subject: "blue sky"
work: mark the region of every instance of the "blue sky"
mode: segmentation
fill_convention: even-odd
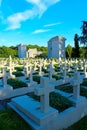
[[[62,36],[66,38],[66,47],[69,43],[70,44],[73,46],[74,46],[73,39],[76,32],[79,35],[81,35],[81,29],[80,29],[83,20],[87,20],[87,0],[0,0],[0,46],[4,45],[9,46],[15,46],[21,43],[28,44],[26,45],[30,44],[34,45],[35,44],[42,46],[47,46],[47,41],[51,38],[58,35],[58,36]]]

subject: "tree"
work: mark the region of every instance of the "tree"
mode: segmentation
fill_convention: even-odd
[[[80,56],[81,58],[85,58],[85,55],[86,51],[85,53],[86,49],[85,47],[80,47]]]
[[[79,44],[79,39],[78,34],[75,34],[74,39],[75,51],[75,57],[79,58],[80,57]]]
[[[80,43],[85,44],[83,45],[87,46],[87,21],[83,21],[83,24],[81,28],[82,30],[82,36],[79,37]],[[86,51],[85,56],[86,58],[87,51],[87,49],[86,49],[85,53]]]
[[[66,48],[66,51],[69,57],[70,58],[71,58],[72,52],[72,47],[69,43]]]
[[[3,46],[1,47],[0,48],[0,57],[9,57],[10,54],[12,57],[17,57],[18,56],[17,53],[18,55],[17,49],[13,49],[9,47]]]

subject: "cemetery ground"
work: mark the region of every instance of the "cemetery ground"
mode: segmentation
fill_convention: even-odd
[[[14,110],[8,109],[6,108],[5,110],[1,110],[0,113],[0,130],[15,130],[19,128],[22,130],[33,130],[18,114],[13,111]],[[64,109],[68,109],[66,108],[71,106],[69,105],[73,105],[68,101],[67,102],[67,98],[64,97],[59,94],[55,94],[53,91],[50,95],[50,105],[55,108],[59,110],[60,112],[64,110]],[[87,130],[87,124],[86,126],[87,120],[87,116],[86,116],[79,121],[70,127],[66,129],[63,130],[79,130],[77,129],[82,130]],[[72,86],[68,85],[63,85],[59,86],[56,86],[56,89],[59,89],[66,92],[72,93]],[[32,93],[28,95],[30,96],[36,100],[39,100],[39,97],[35,95],[33,94],[35,93]],[[85,87],[84,89],[83,87],[81,91],[83,95],[87,97],[87,91],[84,91]],[[85,79],[83,83],[81,84],[86,86],[87,85],[87,81]],[[4,104],[5,107],[6,105],[5,103],[1,103]]]
[[[26,86],[29,90],[28,82],[32,83],[32,81],[36,81],[38,83],[37,85],[32,92],[28,92],[26,95],[33,99],[36,102],[40,102],[41,104],[41,95],[43,99],[44,101],[44,105],[46,102],[46,99],[49,99],[49,104],[46,104],[45,106],[47,109],[46,105],[50,106],[55,109],[58,110],[58,115],[61,115],[62,111],[64,113],[67,109],[72,107],[73,105],[74,109],[76,107],[73,101],[68,98],[72,96],[75,94],[75,98],[78,98],[78,93],[77,94],[75,93],[73,91],[73,85],[65,83],[66,80],[67,82],[67,79],[74,77],[73,80],[74,83],[78,83],[77,84],[73,84],[77,87],[78,90],[78,84],[79,82],[80,89],[80,93],[79,95],[86,97],[85,99],[87,99],[87,80],[80,81],[81,74],[80,72],[80,77],[79,77],[76,66],[72,66],[70,71],[65,71],[67,70],[65,65],[63,63],[59,68],[58,64],[54,65],[54,68],[52,68],[52,63],[51,65],[50,63],[49,68],[45,68],[47,65],[43,68],[41,70],[41,68],[43,65],[40,60],[38,63],[37,69],[32,71],[31,67],[32,68],[34,69],[34,67],[32,67],[27,61],[26,64],[24,66],[15,68],[16,71],[15,72],[12,65],[11,65],[10,70],[9,69],[10,75],[6,82],[6,73],[4,70],[4,75],[2,78],[4,88],[5,86],[4,90],[6,89],[6,85],[9,84],[13,89],[12,91],[16,89],[20,89],[22,88],[26,89]],[[0,101],[0,104],[4,107],[0,108],[4,110],[0,110],[0,130],[15,130],[20,128],[22,130],[32,130],[32,129],[17,113],[10,109],[9,110],[6,104],[12,101],[11,98],[13,98],[13,102],[14,101],[14,97],[12,97],[4,101]],[[64,130],[86,130],[87,130],[87,126],[86,124],[87,120],[87,116],[86,116],[70,127]],[[49,84],[46,83],[46,81],[41,84],[40,79],[42,77],[49,77]],[[59,83],[58,80],[59,80],[63,83],[60,85],[53,85],[54,89],[53,89],[49,87],[50,83],[50,82],[55,84],[56,83],[54,82]],[[70,96],[66,96],[67,92]],[[83,70],[82,67],[79,71]],[[43,86],[38,86],[38,84],[42,85]],[[44,108],[42,112],[45,112]],[[10,60],[10,64],[11,64],[13,64],[11,62]],[[46,98],[44,98],[43,97],[43,96],[45,97],[46,94]],[[39,108],[41,111],[40,107],[39,105]],[[36,95],[41,94],[38,96]],[[40,90],[41,91],[37,91],[38,90]],[[22,81],[21,79],[22,76]],[[15,74],[15,78],[14,76]],[[41,90],[39,89],[43,89]],[[66,128],[65,126],[64,128]],[[83,71],[82,72],[83,74]],[[51,89],[53,90],[50,90]],[[29,108],[29,105],[28,106]]]

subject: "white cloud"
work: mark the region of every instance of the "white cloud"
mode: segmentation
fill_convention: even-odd
[[[37,16],[41,17],[46,10],[52,5],[60,1],[61,0],[24,0],[27,2],[33,5],[32,9],[30,10],[26,10],[23,12],[19,12],[9,16],[8,17],[6,20],[6,24],[8,24],[8,28],[7,26],[6,30],[12,30],[17,29],[21,27],[21,24],[22,22],[35,17]]]
[[[36,30],[32,33],[35,34],[42,33],[50,31],[50,29],[39,29],[37,30]]]
[[[6,30],[13,30],[21,27],[21,22],[24,21],[25,21],[30,18],[34,17],[35,12],[32,10],[25,10],[27,11],[23,12],[16,13],[12,15],[7,18],[7,22],[9,25],[8,29],[7,27]]]
[[[41,17],[46,10],[52,5],[60,1],[61,0],[25,0],[28,2],[34,5],[35,8],[37,8],[38,14],[40,17]]]
[[[44,25],[44,27],[48,27],[55,26],[63,23],[59,22],[56,22],[58,23],[53,23]]]

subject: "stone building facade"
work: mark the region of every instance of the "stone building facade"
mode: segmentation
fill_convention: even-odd
[[[66,39],[65,38],[60,36],[58,36],[51,38],[48,42],[48,58],[53,58],[64,59],[65,57],[65,41]]]
[[[29,57],[34,58],[39,55],[43,53],[41,51],[37,51],[37,48],[33,48],[35,49],[28,49],[27,54],[27,58],[31,58]]]
[[[21,58],[26,58],[26,45],[22,44],[19,44],[18,47],[18,57]]]

